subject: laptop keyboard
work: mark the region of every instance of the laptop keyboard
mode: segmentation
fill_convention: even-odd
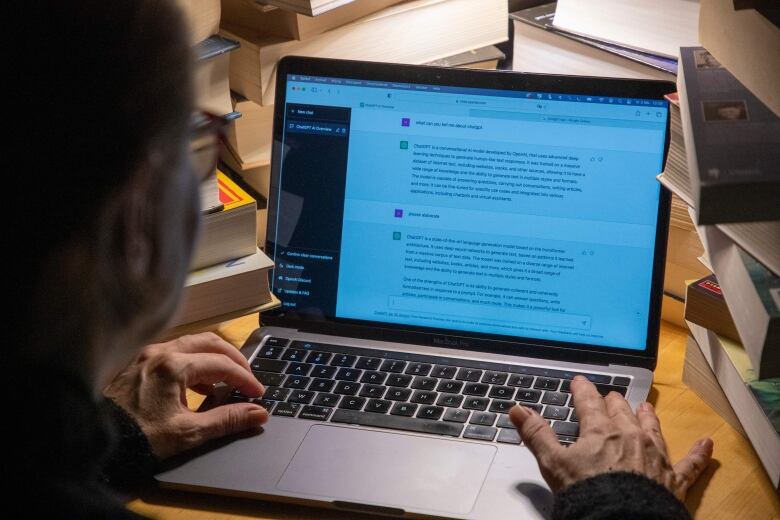
[[[582,375],[591,380],[602,395],[614,390],[625,396],[631,378],[518,365],[506,365],[397,352],[386,352],[383,357],[377,357],[377,351],[353,347],[297,341],[279,337],[269,337],[251,364],[252,372],[266,387],[264,398],[252,399],[235,390],[230,394],[233,401],[252,401],[266,408],[272,415],[432,434],[491,442],[520,444],[521,440],[507,414],[516,403],[534,409],[551,424],[561,443],[567,445],[576,441],[579,433],[578,419],[572,406],[569,386],[574,375]]]

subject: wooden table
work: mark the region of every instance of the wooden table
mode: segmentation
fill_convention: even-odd
[[[697,438],[708,436],[714,440],[714,459],[707,471],[689,493],[686,504],[697,519],[780,519],[780,501],[749,442],[729,425],[681,382],[682,369],[687,332],[674,325],[663,322],[660,339],[658,365],[649,399],[656,407],[673,461],[679,460]],[[137,512],[154,518],[191,520],[210,519],[219,520],[256,518],[271,519],[368,519],[372,516],[242,499],[156,490],[128,501],[128,507]],[[239,348],[257,324],[257,315],[251,315],[223,324],[216,332]],[[190,404],[198,406],[197,394],[192,394]]]

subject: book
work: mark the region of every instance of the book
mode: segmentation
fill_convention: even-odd
[[[693,205],[697,211],[698,224],[780,220],[780,170],[777,166],[780,162],[780,119],[701,47],[685,47],[680,49],[680,69],[678,83],[683,130],[686,144],[687,160]]]
[[[780,278],[746,253],[715,226],[700,226],[699,230],[702,240],[741,340],[757,376],[761,378],[780,377]]]
[[[776,489],[780,489],[780,410],[780,379],[759,379],[752,368],[745,349],[738,343],[722,337],[711,331],[692,323],[688,323],[689,330],[702,352],[730,403],[742,426]]]
[[[592,76],[646,79],[675,80],[674,75],[563,35],[558,32],[546,29],[544,21],[536,21],[533,15],[528,15],[528,9],[514,12],[513,70],[534,73],[545,73]]]
[[[390,7],[341,27],[302,41],[288,40],[259,33],[229,24],[223,24],[221,34],[241,42],[241,48],[236,51],[230,65],[230,87],[245,97],[263,106],[273,104],[275,92],[275,71],[277,62],[285,55],[292,55],[420,64],[507,40],[507,5],[505,0],[483,0],[479,2],[468,0],[415,0]]]
[[[436,60],[431,61],[426,63],[426,65],[445,67],[474,68],[474,69],[493,70],[497,69],[498,63],[506,58],[505,54],[493,45],[471,50]]]
[[[667,251],[664,278],[664,293],[674,296],[681,300],[685,298],[688,280],[702,278],[712,273],[697,259],[704,254],[703,246],[696,230],[692,229],[687,230],[670,225],[668,234]]]
[[[404,0],[356,0],[323,13],[316,16],[309,16],[296,12],[269,6],[254,0],[222,0],[222,21],[227,24],[247,28],[259,33],[279,36],[286,39],[303,40],[347,24],[353,21],[403,1]]]
[[[733,428],[747,438],[747,435],[722,388],[698,345],[693,337],[689,335],[687,339],[682,374],[682,382],[694,392]]]
[[[204,216],[222,209],[222,204],[219,199],[219,193],[216,168],[208,177],[202,180],[199,186],[200,209]]]
[[[743,249],[776,275],[780,277],[780,221],[718,224],[717,227]]]
[[[230,53],[239,47],[239,43],[219,35],[213,35],[196,45],[194,49],[196,58],[194,70],[194,86],[196,107],[201,110],[205,110],[220,115],[225,115],[233,112],[232,104],[230,96],[229,73]]]
[[[183,13],[188,27],[190,42],[193,46],[206,39],[210,36],[218,33],[221,16],[221,4],[220,0],[174,0]]]
[[[311,17],[315,17],[332,11],[343,6],[348,6],[356,0],[263,0],[264,3],[286,10],[303,14]]]
[[[721,289],[714,275],[710,275],[688,284],[685,299],[685,305],[684,316],[686,320],[711,330],[719,335],[735,341],[740,341],[739,335],[727,305]]]
[[[256,211],[257,204],[255,199],[222,172],[218,170],[217,175],[219,198],[223,209],[202,216],[201,232],[194,253],[190,269],[195,270],[253,254],[257,246]]]
[[[555,18],[553,24],[556,28],[589,38],[669,58],[677,58],[679,47],[698,45],[699,2],[687,0],[589,0],[585,2],[581,0],[558,0]]]
[[[254,254],[203,269],[191,272],[185,283],[180,304],[174,316],[168,325],[169,329],[256,307],[272,301],[269,287],[268,272],[273,266],[273,262],[257,248]]]
[[[740,11],[735,0],[704,0],[701,5],[699,33],[702,46],[708,50],[730,73],[778,116],[780,116],[780,58],[780,31],[777,20],[773,21],[765,12],[749,9]],[[774,0],[774,16],[778,17],[780,5]]]
[[[242,114],[242,117],[235,120],[226,128],[226,141],[232,155],[238,163],[237,170],[244,170],[262,167],[270,164],[272,143],[273,117],[274,112],[273,105],[263,106],[251,101],[236,93],[231,93],[233,110]],[[267,197],[268,193],[267,188],[259,191]]]
[[[265,246],[267,225],[267,204],[270,176],[270,165],[266,165],[244,170],[241,170],[229,150],[224,150],[220,157],[221,161],[220,166],[225,172],[248,192],[256,201],[256,222],[257,244],[262,250]]]

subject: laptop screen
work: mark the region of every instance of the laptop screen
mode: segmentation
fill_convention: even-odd
[[[546,342],[561,342],[637,350],[646,349],[660,192],[656,176],[662,170],[669,106],[662,100],[386,82],[288,74],[286,84],[283,128],[275,134],[282,153],[271,193],[276,210],[269,220],[268,252],[276,262],[271,285],[288,315],[392,325],[417,330],[443,330]]]

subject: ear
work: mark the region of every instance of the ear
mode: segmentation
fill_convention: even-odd
[[[147,276],[151,267],[153,252],[153,238],[150,234],[156,219],[155,210],[155,204],[150,203],[150,197],[153,197],[153,168],[144,162],[138,169],[122,190],[120,208],[119,223],[122,228],[120,235],[124,237],[123,249],[128,273],[131,279],[140,280]]]

